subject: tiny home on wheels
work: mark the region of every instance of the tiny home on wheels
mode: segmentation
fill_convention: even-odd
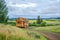
[[[17,18],[16,21],[16,27],[23,28],[29,27],[28,26],[28,20],[25,18]]]

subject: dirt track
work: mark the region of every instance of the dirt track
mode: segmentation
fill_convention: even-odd
[[[51,32],[46,32],[38,30],[36,31],[38,32],[44,36],[49,40],[60,40],[60,34],[58,34]]]
[[[51,32],[47,32],[39,30],[35,30],[31,28],[26,28],[29,30],[35,31],[41,34],[47,38],[49,40],[60,40],[60,34],[58,34]]]

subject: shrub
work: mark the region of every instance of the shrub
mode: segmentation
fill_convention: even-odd
[[[46,22],[41,22],[40,26],[46,26]]]
[[[29,23],[29,26],[36,26],[36,25],[35,21],[34,23]]]

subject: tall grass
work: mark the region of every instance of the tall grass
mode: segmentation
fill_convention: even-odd
[[[0,40],[41,40],[41,38],[44,38],[42,37],[40,38],[40,35],[35,33],[28,30],[28,32],[27,34],[26,29],[16,28],[18,27],[13,26],[0,24]],[[28,34],[29,32],[30,34],[29,36]],[[32,33],[34,34],[31,34]],[[30,36],[31,35],[33,36]]]
[[[0,39],[3,40],[35,40],[35,38],[29,36],[23,29],[11,26],[7,25],[8,26],[4,25],[1,24],[0,27]]]

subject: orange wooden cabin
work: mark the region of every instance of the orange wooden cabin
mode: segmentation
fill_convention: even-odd
[[[28,27],[28,20],[25,18],[17,18],[16,21],[16,27],[24,28]]]

